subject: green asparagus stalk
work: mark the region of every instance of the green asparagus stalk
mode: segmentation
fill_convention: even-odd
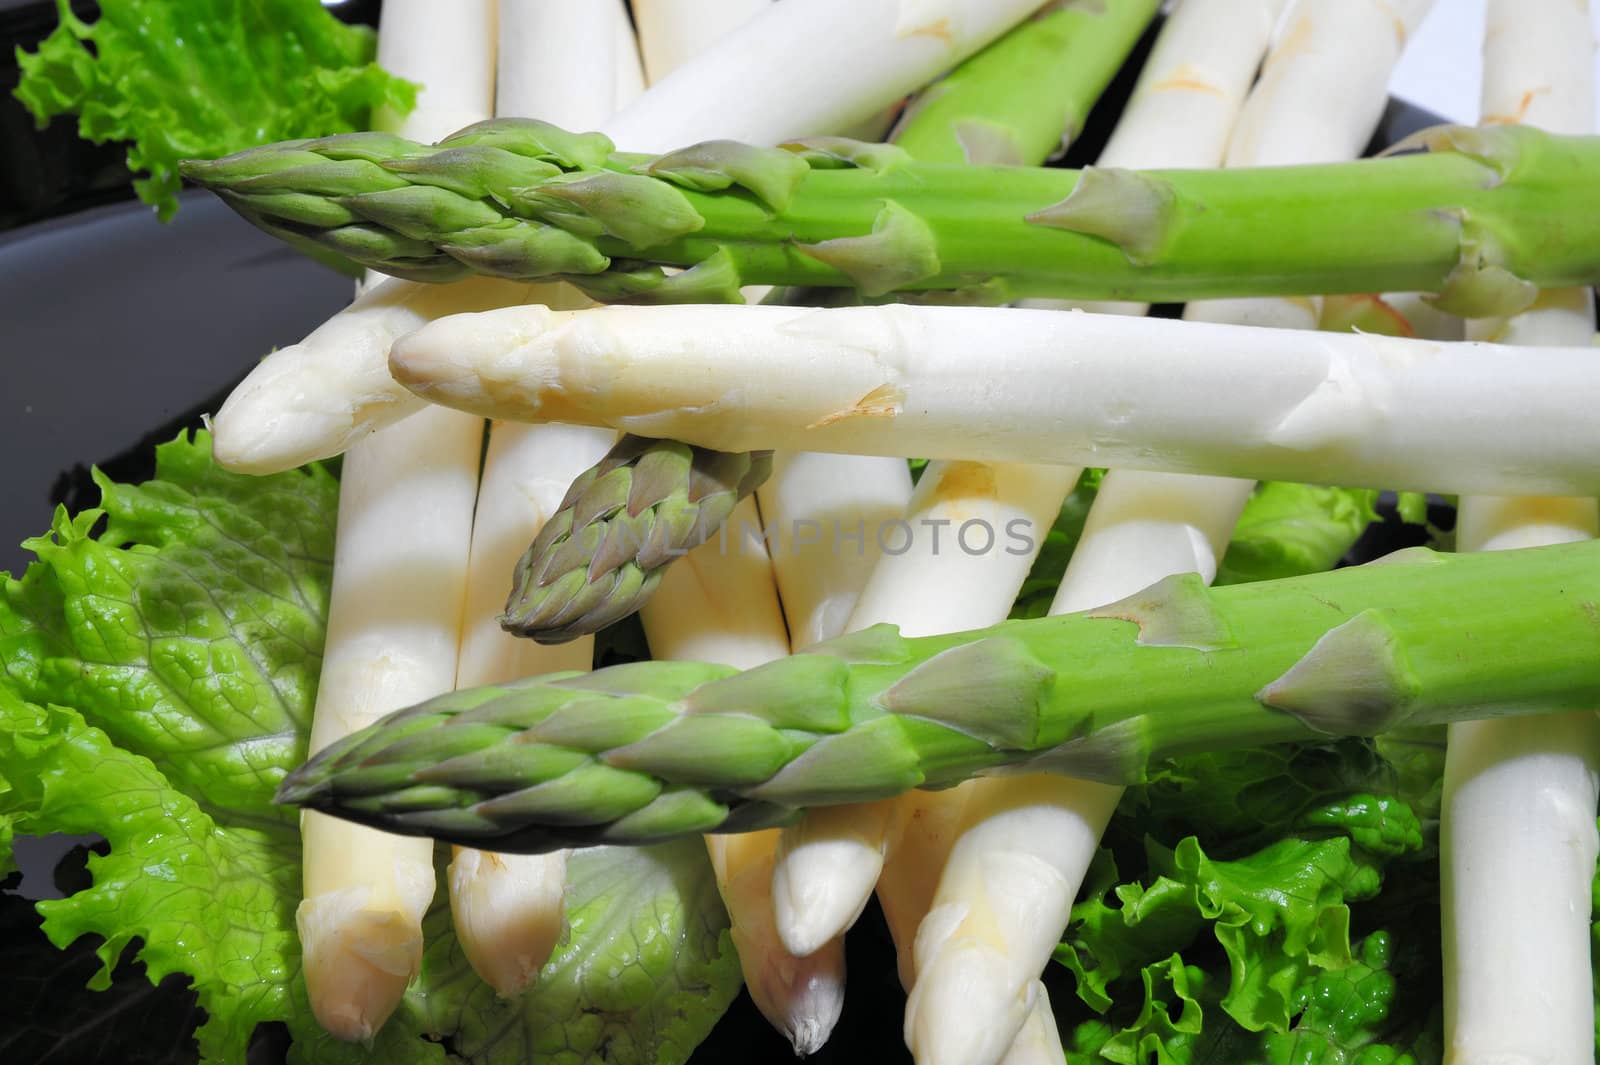
[[[626,434],[601,461],[580,475],[517,565],[512,592],[500,624],[508,631],[550,644],[565,642],[596,631],[637,611],[653,592],[668,564],[714,536],[739,502],[769,477],[771,470],[771,451],[728,453]]]
[[[1081,132],[1086,118],[1160,7],[1159,0],[1109,0],[1097,6],[1073,4],[1052,6],[963,63],[916,98],[893,135],[893,142],[918,161],[959,164],[1036,165],[1058,153]]]
[[[646,843],[685,834],[750,830],[785,823],[802,807],[870,800],[1001,771],[1051,771],[1108,782],[1135,782],[1153,763],[1178,754],[1505,715],[1579,710],[1600,704],[1600,541],[1457,557],[1415,548],[1372,565],[1293,579],[1211,589],[1193,574],[1171,577],[1121,602],[1100,609],[950,635],[905,639],[891,626],[876,626],[744,673],[714,665],[650,662],[455,692],[398,713],[331,746],[285,780],[277,799],[392,831],[529,853],[573,845]]]
[[[507,278],[566,278],[600,301],[731,302],[745,284],[854,286],[868,296],[949,290],[1000,300],[1029,296],[1161,300],[1408,290],[1438,293],[1447,310],[1477,316],[1509,314],[1528,306],[1538,288],[1593,284],[1600,279],[1600,212],[1592,209],[1592,186],[1600,171],[1600,137],[1558,137],[1522,127],[1436,129],[1409,144],[1427,150],[1354,163],[1209,171],[1065,170],[914,163],[901,149],[826,138],[772,149],[715,141],[657,157],[618,154],[601,134],[571,134],[532,120],[496,120],[467,128],[431,148],[385,135],[358,134],[257,148],[218,161],[185,163],[185,175],[218,192],[252,221],[322,243],[384,273],[438,280],[477,271]]]

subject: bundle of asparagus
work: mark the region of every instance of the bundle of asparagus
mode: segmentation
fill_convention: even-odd
[[[462,303],[429,305],[409,286],[370,312],[377,339],[320,411],[274,442],[245,436],[227,453],[262,469],[336,451],[425,398],[495,418],[569,421],[640,433],[581,479],[524,562],[518,627],[550,640],[576,637],[639,608],[678,554],[751,505],[767,447],[1037,464],[1058,497],[1077,461],[1155,471],[1145,489],[1171,471],[1500,494],[1600,491],[1594,432],[1578,403],[1600,380],[1576,333],[1563,348],[1456,346],[977,308],[509,310],[461,316],[398,338],[444,309],[474,311],[539,296],[520,281],[567,281],[610,303],[739,302],[750,283],[836,287],[852,298],[1000,302],[1023,295],[1136,300],[1423,290],[1456,314],[1505,316],[1532,307],[1541,287],[1593,283],[1600,270],[1580,183],[1600,165],[1600,140],[1512,127],[1432,131],[1387,160],[1249,171],[1156,170],[1136,151],[1081,171],[950,164],[1034,162],[1077,124],[1111,67],[1059,64],[1061,113],[1010,127],[1017,101],[970,104],[975,63],[921,101],[916,128],[942,136],[890,147],[818,136],[774,149],[718,140],[657,156],[618,154],[609,139],[527,120],[478,123],[433,145],[368,134],[261,149],[188,169],[269,232],[332,248],[399,277],[458,281]],[[657,657],[697,644],[720,666],[658,663],[581,677],[566,673],[438,697],[329,747],[285,786],[282,799],[388,830],[529,853],[698,832],[746,832],[791,822],[802,809],[951,786],[975,774],[1040,771],[1124,783],[1173,753],[1514,713],[1592,708],[1595,694],[1593,550],[1568,548],[1461,561],[1439,558],[1214,595],[1192,576],[1076,617],[914,640],[877,628],[738,674],[775,653],[763,619],[742,644],[679,630],[666,606],[646,621]],[[771,833],[711,847],[742,951],[821,976],[822,1004],[743,958],[764,1010],[804,1050],[819,1045],[837,1012],[843,961],[831,932],[785,958],[757,883],[774,865]],[[920,1061],[982,1061],[1059,1049],[1047,1004],[1012,1045],[1019,1013],[980,1048],[906,1030]],[[1229,158],[1273,164],[1317,155],[1241,120]],[[983,53],[1015,70],[1067,11],[1055,11]],[[984,818],[1013,799],[971,806],[962,861],[982,860]],[[866,613],[948,627],[882,590]],[[1095,29],[1123,42],[1141,6],[1108,4]],[[996,506],[1032,507],[1003,466],[989,472]],[[666,136],[633,113],[607,129],[626,145]],[[936,464],[918,506],[965,498]],[[987,794],[1054,803],[1061,789],[995,783]],[[798,651],[822,613],[785,600]],[[785,134],[754,119],[715,130],[768,144]],[[1355,101],[1320,128],[1362,139]],[[1461,409],[1492,413],[1500,432],[1461,423]],[[831,113],[862,118],[882,87]],[[772,597],[765,551],[754,599]],[[913,921],[936,900],[927,890],[907,905]],[[1440,603],[1451,604],[1451,625],[1422,620]],[[1288,60],[1263,72],[1261,87],[1285,80]],[[860,839],[882,851],[887,819]],[[271,387],[302,387],[294,366]],[[924,848],[937,868],[949,840]],[[796,946],[792,914],[775,929]],[[1394,15],[1413,26],[1426,2]],[[1312,0],[1290,13],[1311,26]],[[687,580],[671,602],[696,602]]]

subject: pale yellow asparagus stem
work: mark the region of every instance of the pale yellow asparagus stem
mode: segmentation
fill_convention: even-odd
[[[482,421],[434,409],[404,425],[375,435],[348,453],[343,469],[328,630],[309,746],[312,752],[394,710],[450,689],[454,682]],[[304,898],[296,912],[309,1002],[319,1024],[340,1039],[368,1041],[392,1013],[421,962],[421,921],[435,890],[431,840],[397,837],[309,812],[303,816]],[[491,0],[471,0],[445,9],[426,0],[397,0],[386,5],[379,37],[379,61],[392,73],[424,84],[416,109],[397,129],[405,137],[432,138],[489,115],[493,103],[494,13]]]
[[[772,549],[774,574],[777,580],[792,649],[798,650],[841,633],[863,585],[882,552],[882,532],[887,524],[901,517],[912,494],[908,466],[902,459],[802,452],[775,455],[773,474],[756,492]]]
[[[972,785],[967,783],[939,791],[911,791],[897,802],[890,829],[884,864],[875,890],[896,950],[897,970],[903,990],[910,992],[915,982],[914,946],[917,929],[930,908],[938,881],[956,837],[956,830]]]
[[[638,29],[645,74],[651,84],[664,79],[686,60],[763,12],[773,0],[633,0],[633,10]]]
[[[309,745],[312,752],[400,707],[451,689],[456,668],[483,420],[436,409],[351,448],[342,471],[328,629]],[[310,1006],[321,1026],[341,1039],[370,1039],[397,1007],[422,959],[422,916],[434,896],[434,843],[391,835],[313,814],[301,818],[306,896],[296,912]],[[393,73],[424,84],[415,109],[397,129],[404,136],[427,139],[489,116],[493,104],[494,6],[489,0],[473,0],[447,12],[423,0],[401,0],[386,6],[378,39],[378,60]]]
[[[1080,472],[1074,468],[936,461],[925,469],[910,502],[861,592],[845,628],[851,630],[887,621],[909,634],[935,633],[1003,620],[1063,499]],[[780,927],[790,948],[798,951],[847,929],[859,914],[875,884],[895,941],[902,984],[912,987],[915,930],[924,917],[971,784],[936,793],[913,793],[898,800],[815,810],[783,842],[789,861],[781,861],[773,880]],[[1006,1059],[1016,1064],[1060,1059],[1059,1038],[1041,985],[1032,1001],[1036,1015],[1010,1044]]]
[[[1576,1065],[1594,1061],[1594,1003],[1591,991],[1590,891],[1600,846],[1595,817],[1600,791],[1600,725],[1592,713],[1528,718],[1512,729],[1492,720],[1449,727],[1441,818],[1441,886],[1444,975],[1445,1060],[1453,1065],[1529,1062]],[[1484,44],[1483,123],[1529,123],[1557,133],[1593,133],[1594,47],[1586,2],[1567,0],[1489,0]],[[1594,498],[1502,498],[1466,495],[1458,504],[1457,549],[1490,550],[1585,540],[1600,533],[1600,511]],[[1594,332],[1594,293],[1584,289],[1544,292],[1530,310],[1506,322],[1473,323],[1472,335],[1532,345],[1580,345]]]
[[[591,668],[592,637],[550,647],[504,633],[498,622],[517,560],[561,501],[571,481],[605,454],[616,434],[591,428],[497,423],[492,426],[474,522],[457,687],[496,683],[542,673]],[[576,129],[592,128],[609,117],[622,66],[639,63],[629,30],[625,40],[616,33],[628,20],[619,0],[596,0],[578,5],[541,0],[499,0],[496,114],[501,117],[539,117]],[[566,852],[543,855],[506,855],[457,846],[447,877],[456,936],[470,964],[501,996],[517,996],[531,984],[564,932]],[[531,299],[566,310],[590,305],[589,301],[566,285],[547,285],[530,294]]]
[[[841,632],[887,622],[910,634],[932,634],[1003,620],[1065,495],[1079,473],[1073,468],[952,462],[929,464],[897,523],[879,520],[872,534],[886,551],[867,579]],[[893,801],[816,809],[785,832],[773,886],[779,927],[789,948],[800,953],[845,931],[859,915],[878,880],[886,856]]]
[[[654,658],[721,662],[745,669],[787,655],[789,645],[753,498],[739,503],[725,528],[726,534],[695,549],[668,569],[659,589],[640,612]],[[842,1009],[845,971],[842,939],[836,938],[805,957],[786,950],[775,926],[770,881],[779,832],[771,830],[737,837],[707,836],[707,846],[731,923],[747,987],[757,1008],[804,1055],[815,1051],[826,1041]]]
[[[762,537],[762,516],[753,497],[739,503],[718,536],[669,567],[658,590],[641,612],[641,620],[655,658],[721,662],[745,669],[786,655],[790,645],[769,551]],[[720,893],[730,917],[731,933],[752,1002],[801,1056],[816,1051],[826,1042],[842,1010],[845,970],[843,941],[838,938],[805,957],[786,950],[774,924],[771,883],[778,833],[774,830],[738,836],[707,836],[706,843]],[[766,0],[723,0],[713,5],[687,5],[680,0],[651,0],[637,8],[641,46],[652,83],[762,9]]]
[[[1007,1035],[1037,1013],[1031,983],[1049,957],[1122,789],[1044,775],[977,781],[966,803],[957,839],[917,942],[917,978],[907,1009],[906,1036],[921,1065],[932,1062],[981,1063],[997,1061]],[[1252,485],[1247,481],[1114,471],[1104,481],[1051,611],[1065,613],[1117,600],[1172,573],[1197,572],[1211,580]],[[1229,164],[1258,163],[1257,152],[1295,152],[1336,151],[1380,96],[1387,75],[1379,36],[1379,63],[1355,66],[1367,79],[1334,104],[1326,94],[1329,72],[1371,45],[1376,29],[1370,11],[1310,3],[1295,8],[1286,35],[1267,62],[1271,74],[1251,94],[1226,152]],[[1112,144],[1136,165],[1215,165],[1223,145],[1194,137],[1178,142],[1194,161],[1162,157],[1164,121],[1153,103],[1136,118],[1126,115]],[[1315,326],[1316,306],[1306,301],[1224,301],[1190,308],[1193,318],[1242,324]],[[1278,134],[1284,97],[1321,102],[1297,114],[1297,122],[1325,129],[1334,145],[1321,149],[1291,133]],[[1101,165],[1129,165],[1115,156]],[[1264,16],[1255,26],[1262,31],[1272,21]]]

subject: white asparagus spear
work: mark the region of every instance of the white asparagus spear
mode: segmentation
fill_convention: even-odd
[[[1591,890],[1600,843],[1595,818],[1600,791],[1600,725],[1591,713],[1530,718],[1512,730],[1499,721],[1449,727],[1441,823],[1445,1058],[1454,1065],[1484,1065],[1514,1061],[1577,1065],[1594,1061],[1594,1003],[1591,991]],[[1586,2],[1566,0],[1489,0],[1484,45],[1483,123],[1526,122],[1560,134],[1594,131],[1594,49]],[[1457,549],[1492,550],[1589,539],[1600,533],[1600,511],[1594,498],[1502,498],[1470,495],[1459,500]],[[1531,310],[1503,324],[1488,323],[1496,339],[1523,344],[1584,344],[1595,328],[1592,290],[1546,291]]]
[[[592,637],[550,647],[506,634],[498,624],[515,564],[579,474],[603,456],[615,434],[588,427],[499,423],[492,426],[473,526],[457,687],[501,683],[534,674],[591,668]],[[496,114],[505,117],[540,115],[573,129],[587,129],[609,117],[620,65],[638,62],[630,31],[625,41],[615,31],[628,18],[619,0],[572,4],[556,0],[499,0]],[[535,978],[564,931],[566,852],[543,855],[506,855],[457,846],[447,876],[456,936],[470,964],[501,996],[519,995]],[[529,294],[536,302],[572,310],[590,303],[568,286],[546,285]]]
[[[882,552],[879,531],[902,516],[913,492],[908,467],[904,459],[807,453],[783,453],[775,456],[773,474],[757,491],[792,647],[796,651],[841,633],[863,585]]]
[[[907,1039],[922,1061],[993,1061],[1005,1035],[1025,1018],[1033,1004],[1030,985],[1056,944],[1121,789],[1059,776],[979,781],[968,798],[959,834],[917,942],[918,978],[907,1008]],[[1122,470],[1107,475],[1051,610],[1064,613],[1120,599],[1169,574],[1196,571],[1211,580],[1252,482]],[[1325,130],[1331,144],[1319,147],[1293,131],[1286,134],[1294,151],[1335,151],[1349,138],[1350,114],[1365,115],[1382,95],[1388,70],[1380,64],[1359,65],[1369,50],[1384,51],[1378,25],[1358,6],[1336,11],[1315,3],[1302,3],[1290,16],[1288,32],[1267,61],[1274,75],[1254,88],[1226,153],[1229,164],[1256,163],[1253,152],[1277,150],[1273,124],[1288,111],[1276,104],[1283,97],[1317,102],[1298,113],[1297,123]],[[1225,301],[1192,307],[1191,319],[1308,327],[1316,323],[1307,301]],[[1140,143],[1164,132],[1154,122],[1148,127],[1123,125],[1125,150],[1163,164],[1157,147]],[[1349,66],[1368,75],[1350,86],[1330,85],[1330,72]],[[1214,153],[1201,163],[1216,164],[1224,146],[1188,141],[1187,147]],[[988,1024],[972,1025],[974,1015],[988,1016]]]
[[[343,466],[329,621],[309,745],[311,752],[401,707],[449,690],[454,683],[482,422],[451,412],[433,411],[371,438],[349,453]],[[434,894],[433,841],[389,835],[311,812],[303,815],[304,897],[296,913],[309,1001],[320,1025],[345,1040],[369,1040],[393,1012],[421,961],[421,920]],[[424,84],[416,109],[400,130],[420,137],[488,116],[493,103],[494,13],[492,0],[474,0],[444,9],[426,0],[399,0],[386,5],[379,36],[379,60],[389,71]]]
[[[860,590],[847,623],[836,631],[851,631],[887,621],[909,635],[936,634],[1003,621],[1064,498],[1080,470],[1064,466],[947,462],[928,465],[907,507],[868,532],[885,552]],[[802,954],[848,929],[865,906],[884,864],[894,801],[823,808],[809,813],[785,832],[773,884],[779,928],[789,949]]]
[[[746,669],[787,655],[789,644],[754,500],[748,497],[737,506],[721,537],[708,542],[673,564],[640,614],[654,658],[720,662]],[[836,938],[805,957],[790,953],[779,938],[773,916],[770,880],[779,831],[772,830],[740,836],[707,836],[707,848],[728,911],[746,985],[757,1008],[790,1041],[797,1054],[809,1054],[820,1048],[830,1035],[843,1007],[845,966],[843,940]]]
[[[741,500],[717,537],[673,565],[640,616],[655,658],[725,662],[745,669],[787,655],[790,643],[755,498]],[[773,918],[771,875],[778,835],[775,830],[738,836],[706,836],[706,844],[720,894],[730,915],[731,934],[752,1002],[801,1056],[813,1053],[827,1041],[842,1011],[846,963],[842,940],[834,940],[804,958],[788,952],[778,936]],[[680,3],[667,2],[648,16],[641,10],[641,47],[654,56],[656,77],[670,72],[671,65],[726,33],[735,2],[702,21]],[[670,42],[656,39],[661,32],[672,32]],[[662,19],[668,8],[679,21]]]
[[[627,9],[623,6],[612,8],[616,13],[613,30],[616,36],[617,60],[615,71],[617,79],[612,100],[612,112],[630,105],[645,93],[647,85],[640,45]]]
[[[605,131],[629,151],[665,152],[706,136],[769,143],[826,130],[843,130],[867,121],[912,90],[921,87],[1044,5],[1045,0],[806,0],[802,3],[776,3],[656,84],[644,100],[619,114]],[[698,111],[703,131],[686,140],[660,125],[661,112]],[[771,82],[775,71],[782,71],[782,91],[753,92],[751,86]]]
[[[775,0],[633,0],[633,12],[637,25],[645,75],[651,84],[661,81],[710,45],[749,22],[772,4]]]
[[[806,3],[773,4],[748,27],[729,34],[600,128],[628,151],[665,151],[706,139],[729,138],[774,145],[792,135],[832,132],[869,117],[987,43],[1043,4],[1044,0],[810,0]],[[266,357],[213,420],[217,460],[228,469],[242,457],[251,473],[275,472],[341,453],[362,436],[417,412],[422,407],[403,387],[386,378],[382,359],[390,338],[380,335],[360,344],[297,346]],[[751,91],[750,85],[769,84],[774,70],[785,72],[782,90]],[[313,419],[285,415],[308,402],[319,415]],[[422,139],[438,139],[458,126],[432,127]],[[795,56],[817,57],[815,62],[795,63]]]
[[[427,406],[415,397],[397,394],[385,362],[390,345],[401,336],[445,315],[516,305],[536,299],[539,286],[488,278],[475,278],[449,285],[427,285],[391,278],[372,284],[352,302],[300,342],[269,354],[229,396],[211,420],[214,459],[223,467],[241,473],[267,474],[340,453],[352,443]],[[286,457],[280,443],[299,439],[331,440],[339,443]]]
[[[1586,349],[1439,342],[1039,310],[890,306],[822,310],[739,306],[616,307],[574,312],[510,308],[438,320],[394,344],[390,364],[400,379],[435,401],[495,417],[605,425],[730,451],[776,448],[1026,462],[1094,462],[1176,472],[1439,491],[1505,494],[1590,494],[1600,487],[1600,425],[1582,401],[1600,386],[1600,370]],[[894,417],[853,417],[864,398]]]
[[[550,647],[511,636],[500,629],[497,618],[504,607],[508,583],[517,559],[560,503],[574,476],[601,458],[615,437],[606,430],[556,425],[523,426],[500,423],[492,427],[474,522],[457,687],[503,682],[540,673],[591,668],[593,657],[592,637]],[[506,855],[455,847],[448,878],[453,921],[463,952],[479,975],[504,997],[519,995],[532,982],[564,932],[565,852],[542,855]]]

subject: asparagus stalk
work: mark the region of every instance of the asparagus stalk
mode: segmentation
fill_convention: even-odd
[[[561,643],[592,633],[636,612],[655,591],[667,566],[693,548],[718,537],[738,502],[769,476],[771,452],[729,454],[628,435],[576,478],[557,508],[514,567],[515,581],[501,624],[508,631],[546,643]]]
[[[537,673],[591,668],[593,641],[577,640],[558,651],[505,635],[496,620],[505,599],[505,578],[523,549],[555,509],[572,477],[603,454],[614,434],[575,426],[492,424],[473,524],[457,686],[502,682]],[[552,4],[538,0],[499,0],[496,111],[504,117],[541,111],[582,127],[610,116],[618,66],[638,62],[625,10],[617,0],[581,5]],[[447,876],[456,937],[473,969],[503,997],[519,995],[536,977],[565,929],[565,853],[529,856],[456,848]],[[565,286],[545,286],[533,296],[542,304],[575,309],[588,302]]]
[[[1593,1061],[1595,1022],[1590,951],[1591,892],[1599,844],[1594,813],[1600,794],[1600,726],[1592,712],[1529,718],[1513,730],[1498,722],[1457,723],[1449,727],[1441,818],[1441,891],[1445,977],[1444,1015],[1446,1055],[1459,1065],[1515,1060],[1579,1063]],[[1580,133],[1594,130],[1594,46],[1586,4],[1551,3],[1515,4],[1490,0],[1484,42],[1483,122],[1524,122],[1555,132]],[[1600,531],[1600,511],[1594,498],[1501,498],[1468,495],[1458,505],[1457,549],[1469,551],[1591,539]],[[1591,289],[1544,292],[1532,310],[1494,328],[1498,337],[1520,343],[1580,345],[1592,336],[1595,315]]]
[[[897,525],[888,534],[895,539],[862,588],[844,631],[855,631],[882,623],[897,624],[906,635],[931,635],[1004,620],[1062,500],[1080,472],[1072,467],[1004,465],[952,462],[929,464]],[[888,851],[892,811],[887,803],[813,810],[786,833],[773,887],[784,941],[798,952],[846,930],[858,916],[879,879]]]
[[[1513,494],[1594,494],[1600,486],[1600,429],[1582,400],[1600,387],[1600,368],[1587,348],[1540,348],[1329,334],[1038,310],[896,306],[821,310],[768,307],[617,307],[569,313],[518,307],[440,320],[396,343],[390,357],[397,376],[431,400],[497,417],[602,424],[728,451],[767,447],[1041,463],[1089,463],[1227,476],[1441,491]],[[710,334],[721,338],[715,346],[693,343]]]
[[[317,751],[406,704],[451,689],[455,676],[481,421],[436,409],[401,428],[374,436],[349,454],[343,470],[327,637],[309,744]],[[296,912],[308,998],[317,1021],[338,1039],[367,1041],[393,1012],[422,959],[422,919],[435,890],[432,842],[386,834],[308,811],[302,819],[304,897]],[[379,59],[389,70],[426,85],[403,131],[430,137],[468,117],[488,115],[492,98],[494,12],[488,0],[458,6],[447,13],[424,1],[388,4],[379,38]]]
[[[655,157],[616,154],[605,137],[571,135],[541,124],[494,123],[460,132],[433,147],[363,134],[259,148],[220,160],[185,163],[185,175],[219,192],[251,220],[350,252],[371,267],[436,281],[480,271],[515,280],[566,276],[598,298],[664,302],[728,298],[739,284],[849,286],[875,297],[897,292],[958,291],[984,296],[1173,299],[1405,290],[1434,291],[1451,310],[1478,316],[1513,313],[1529,305],[1537,286],[1592,284],[1600,275],[1600,215],[1583,207],[1600,160],[1600,138],[1558,137],[1521,127],[1435,131],[1414,143],[1431,151],[1350,163],[1212,171],[1059,170],[918,164],[891,150],[825,140],[766,152],[721,141]],[[699,267],[668,277],[659,266]]]
[[[380,427],[398,420],[395,413],[413,414],[427,405],[410,394],[399,394],[385,362],[393,341],[442,316],[535,302],[543,286],[482,277],[444,285],[427,285],[399,279],[374,280],[355,300],[300,342],[271,353],[235,388],[212,419],[214,459],[223,467],[241,473],[268,474],[342,452]],[[309,453],[285,454],[280,442],[307,439],[338,441]]]
[[[1159,8],[1159,0],[1118,0],[1095,7],[1069,4],[1052,6],[1000,39],[918,96],[904,116],[893,140],[920,161],[985,165],[1036,165],[1061,152],[1080,133],[1089,112]]]
[[[938,1061],[993,1062],[1029,1009],[1030,985],[1051,956],[1121,789],[1094,782],[1043,776],[978,781],[918,945],[919,978],[907,1009],[907,1042]],[[1303,0],[1292,9],[1279,46],[1267,57],[1264,76],[1250,93],[1226,149],[1227,165],[1315,160],[1355,154],[1371,133],[1360,126],[1375,120],[1385,98],[1388,73],[1399,53],[1394,16],[1420,20],[1425,3],[1393,9],[1334,0]],[[1106,478],[1052,608],[1058,612],[1101,606],[1171,574],[1193,572],[1210,582],[1253,482],[1120,470]],[[1269,317],[1308,324],[1306,307],[1295,302],[1242,300],[1190,307],[1190,318],[1244,323]],[[969,1019],[977,1013],[989,1021],[977,1027]],[[1140,150],[1132,135],[1121,143]]]
[[[952,0],[942,5],[943,25],[900,21],[899,14],[918,10],[890,0],[830,0],[781,8],[772,4],[749,32],[733,33],[652,90],[604,129],[627,144],[662,148],[717,137],[736,137],[770,145],[792,135],[837,132],[914,90],[1024,16],[1043,0]],[[376,331],[356,347],[316,345],[289,358],[276,353],[264,360],[214,427],[217,441],[229,441],[219,460],[226,464],[232,455],[249,455],[249,472],[273,472],[342,453],[357,439],[419,411],[424,406],[386,375],[384,363],[390,338]],[[775,69],[786,71],[785,92],[753,93],[748,88]],[[829,62],[801,65],[785,61],[796,54],[828,55]],[[318,419],[299,418],[293,413],[314,395]],[[345,235],[358,242],[378,233],[360,228]],[[460,126],[445,126],[426,134],[432,140]],[[257,377],[271,378],[273,387],[256,389]],[[511,295],[503,305],[527,301]]]
[[[799,650],[842,632],[864,584],[884,550],[878,534],[903,515],[912,494],[910,472],[905,460],[892,457],[793,452],[780,454],[775,460],[773,478],[757,489],[757,499],[765,525],[792,649]]]
[[[636,663],[577,676],[560,674],[441,695],[333,744],[284,781],[278,800],[397,831],[530,852],[570,845],[647,842],[694,833],[753,830],[784,822],[799,808],[888,797],[914,787],[945,787],[978,774],[1017,770],[1058,772],[1110,782],[1137,781],[1153,762],[1178,754],[1523,713],[1587,709],[1600,697],[1600,658],[1593,645],[1600,590],[1600,542],[1454,556],[1417,549],[1373,565],[1213,590],[1192,576],[1171,578],[1101,610],[912,639],[881,625],[751,670],[680,662]]]
[[[1015,468],[1000,477],[1013,492],[1045,486],[1042,506],[993,507],[998,483],[980,467],[935,465],[926,470],[916,505],[907,513],[910,484],[903,464],[882,465],[884,459],[811,455],[788,467],[788,478],[774,480],[761,497],[763,512],[786,521],[791,514],[834,518],[834,534],[804,550],[799,545],[777,557],[776,566],[796,649],[839,632],[837,612],[826,632],[804,608],[817,600],[816,590],[844,590],[830,600],[857,603],[847,629],[888,621],[931,632],[1002,620],[1034,554],[994,543],[968,556],[954,538],[970,529],[965,520],[983,512],[991,541],[1022,523],[1035,548],[1075,473],[1058,467]],[[923,94],[896,133],[896,145],[917,159],[976,164],[1039,164],[1076,130],[1156,9],[1145,0],[1118,0],[1091,11],[1062,8],[1020,26]],[[783,834],[773,881],[779,929],[789,947],[800,954],[845,931],[858,918],[881,875],[895,814],[888,803],[812,811]],[[890,482],[874,505],[839,506],[843,485],[869,484],[874,480]],[[885,537],[904,513],[907,538],[923,540],[892,553]],[[930,580],[926,568],[939,554],[939,524],[950,525],[938,580]],[[854,521],[867,550],[848,551],[839,526]],[[1002,561],[1001,573],[987,573],[996,557]]]
[[[647,79],[652,84],[661,81],[700,52],[751,21],[771,6],[771,0],[634,0],[633,7],[639,30],[640,49]]]
[[[656,660],[710,661],[746,668],[784,657],[788,649],[788,639],[753,498],[747,496],[733,511],[730,538],[700,546],[665,573],[658,597],[645,604],[640,616]],[[787,951],[774,925],[770,880],[778,833],[769,830],[737,838],[707,836],[707,847],[728,912],[747,988],[758,1009],[791,1043],[798,1054],[810,1054],[827,1042],[843,1006],[845,962],[842,940],[836,939],[805,957]]]
[[[867,120],[966,58],[1043,6],[1048,0],[945,0],[933,5],[892,0],[812,0],[800,5],[771,4],[757,17],[718,38],[715,43],[653,86],[648,100],[625,110],[605,129],[621,142],[663,151],[682,141],[715,137],[768,142],[825,131],[841,131]],[[699,129],[686,137],[662,125],[659,116],[690,112]],[[772,80],[774,71],[782,71],[783,91],[753,92],[750,87]]]
[[[734,508],[716,543],[702,546],[664,576],[661,585],[662,597],[654,607],[647,603],[640,617],[655,658],[710,661],[747,668],[785,656],[789,641],[753,496],[746,495]],[[774,928],[770,881],[777,834],[771,830],[738,836],[706,836],[706,847],[730,921],[730,931],[752,1002],[800,1055],[810,1054],[826,1043],[840,1015],[844,996],[845,962],[842,941],[835,941],[807,957],[796,957],[785,949]],[[696,19],[677,27],[673,45],[703,45],[726,29],[720,22]],[[641,9],[643,48],[660,56],[664,49],[653,37],[666,27]],[[672,442],[657,442],[658,447],[673,448]]]

